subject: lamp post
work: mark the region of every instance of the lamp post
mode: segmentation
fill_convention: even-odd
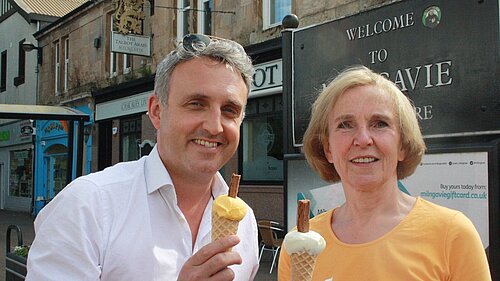
[[[37,64],[35,70],[36,75],[35,94],[35,104],[38,105],[39,101],[39,96],[38,98],[39,92],[38,86],[39,80],[39,68],[42,63],[42,47],[38,47],[30,42],[23,42],[21,48],[26,52],[30,52],[36,49],[37,53]],[[34,169],[37,169],[36,161],[37,149],[36,150],[37,137],[34,133],[32,137],[33,151],[33,160],[34,166],[33,164]],[[32,199],[32,204],[33,208],[36,208],[36,202],[41,200],[37,196],[36,201],[34,196],[36,188],[36,178],[34,175],[32,179],[33,183],[32,192],[33,192]],[[43,200],[45,206],[48,201]],[[33,125],[36,129],[36,124],[34,121]],[[49,199],[48,197],[44,199]]]
[[[22,48],[25,52],[29,52],[33,50],[37,50],[37,64],[40,65],[42,64],[42,47],[38,47],[33,44],[30,42],[26,42],[22,43]]]
[[[37,65],[35,70],[36,74],[36,86],[35,92],[36,90],[35,100],[35,104],[38,104],[39,102],[38,92],[39,92],[38,86],[38,82],[39,68],[41,66],[42,62],[42,47],[38,47],[36,46],[32,43],[28,41],[22,43],[22,49],[26,52],[30,52],[36,49],[37,53]]]

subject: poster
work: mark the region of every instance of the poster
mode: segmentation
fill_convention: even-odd
[[[474,224],[485,248],[489,246],[488,188],[488,152],[468,152],[466,153],[444,153],[424,155],[421,163],[417,168],[414,174],[398,183],[401,190],[415,197],[419,197],[440,205],[463,212]],[[311,217],[343,203],[345,199],[341,184],[334,184],[297,192],[297,199],[303,197],[311,200]]]

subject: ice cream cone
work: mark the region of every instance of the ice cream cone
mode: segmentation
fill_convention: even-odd
[[[214,212],[212,215],[212,241],[214,241],[220,238],[236,234],[238,229],[239,221],[230,220],[219,216]]]
[[[319,233],[309,230],[309,216],[310,204],[309,200],[300,200],[298,203],[297,226],[297,230],[290,231],[285,237],[283,244],[286,251],[290,256],[291,260],[291,281],[311,281],[317,257],[324,249],[327,243]]]
[[[220,196],[215,199],[212,206],[212,241],[231,235],[237,234],[239,223],[245,216],[247,211],[247,206],[244,201],[237,197],[237,193],[239,185],[240,176],[235,174],[233,175],[229,189],[229,194]]]
[[[291,277],[292,277],[291,281],[308,281],[312,280],[312,276],[315,265],[316,260],[316,256],[311,255],[307,252],[300,253],[293,253],[291,256]]]

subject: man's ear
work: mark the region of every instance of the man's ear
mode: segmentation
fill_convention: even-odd
[[[156,129],[159,129],[160,125],[161,117],[161,112],[163,108],[163,107],[159,98],[156,94],[153,93],[153,94],[149,96],[148,101],[148,115],[153,125]]]

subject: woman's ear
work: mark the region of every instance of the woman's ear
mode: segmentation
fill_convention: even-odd
[[[156,94],[153,93],[153,94],[149,96],[148,101],[148,115],[153,125],[156,129],[159,129],[160,125],[161,117],[161,113],[163,109],[163,107],[159,98]]]
[[[333,156],[330,149],[329,144],[328,138],[327,137],[323,137],[322,139],[322,143],[323,149],[325,156],[328,161],[328,162],[333,164]]]

